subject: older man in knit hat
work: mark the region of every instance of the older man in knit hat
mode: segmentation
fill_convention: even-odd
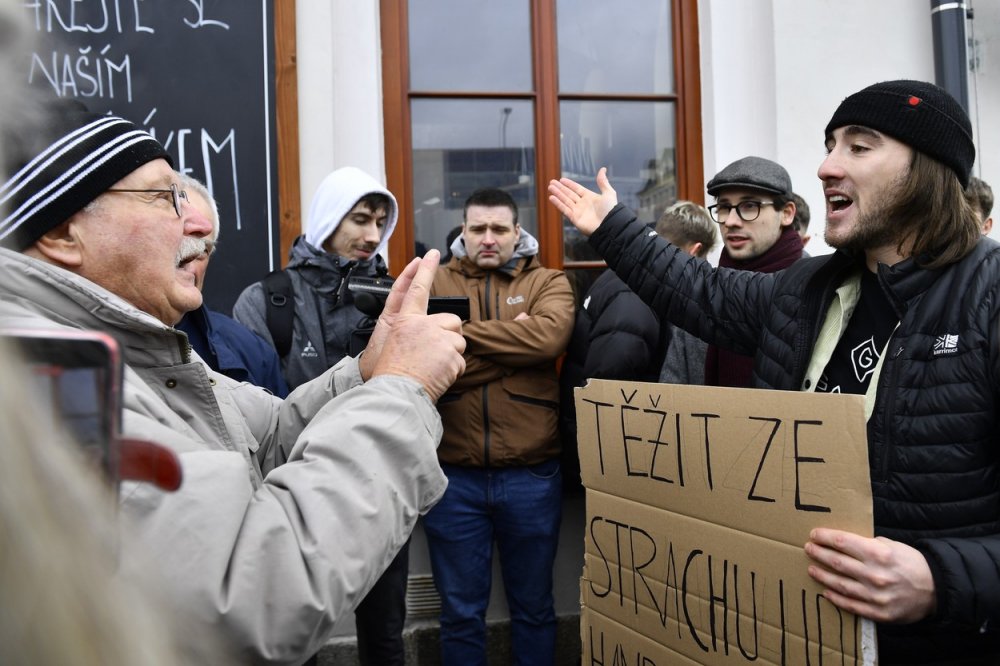
[[[212,371],[192,353],[185,335],[172,327],[185,312],[202,304],[190,263],[202,254],[213,224],[189,202],[161,144],[128,120],[70,110],[52,118],[50,135],[36,154],[27,155],[0,190],[5,209],[0,222],[0,318],[5,326],[64,331],[95,328],[119,339],[125,358],[123,431],[126,437],[155,441],[172,449],[180,457],[184,479],[179,491],[167,494],[151,486],[122,485],[121,515],[133,529],[122,532],[126,555],[135,540],[154,557],[185,612],[206,625],[219,627],[246,662],[298,663],[324,643],[337,620],[359,602],[406,541],[417,518],[440,498],[447,483],[435,457],[442,427],[434,403],[464,368],[460,322],[452,315],[426,316],[426,300],[438,259],[434,253],[411,263],[400,277],[362,359],[347,358],[284,401],[260,389]]]
[[[1000,443],[997,404],[1000,370],[1000,245],[981,236],[978,218],[965,197],[975,154],[969,117],[946,91],[926,82],[899,80],[874,84],[844,99],[823,132],[827,154],[819,169],[827,204],[826,242],[837,250],[832,255],[803,259],[780,273],[754,275],[710,266],[647,234],[632,212],[620,205],[603,169],[598,176],[599,194],[567,179],[550,183],[550,200],[583,231],[612,268],[668,320],[717,345],[754,356],[754,386],[774,389],[858,393],[866,396],[876,539],[830,529],[814,529],[805,548],[811,576],[825,587],[824,597],[836,606],[878,622],[879,664],[1000,664]],[[635,270],[634,257],[648,257],[646,270]]]
[[[275,347],[280,355],[283,376],[291,389],[316,378],[347,355],[357,354],[366,342],[377,314],[360,310],[348,286],[351,280],[388,277],[388,269],[380,252],[386,247],[398,220],[398,207],[395,197],[380,182],[359,168],[348,166],[334,170],[322,180],[311,201],[304,233],[293,241],[288,266],[245,288],[235,303],[233,317]],[[405,648],[402,635],[406,616],[406,588],[408,577],[408,544],[404,546],[356,610],[355,621],[360,666],[404,666]]]

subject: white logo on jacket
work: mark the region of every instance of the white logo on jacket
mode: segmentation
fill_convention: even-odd
[[[525,301],[525,298],[522,294],[517,296],[509,296],[506,300],[507,305],[514,305],[526,302]]]
[[[307,340],[306,346],[303,349],[300,356],[302,358],[314,358],[318,357],[318,353],[316,349],[311,342]]]
[[[958,351],[958,346],[959,336],[956,334],[945,334],[937,337],[933,346],[933,355],[938,356],[936,355],[950,354]]]

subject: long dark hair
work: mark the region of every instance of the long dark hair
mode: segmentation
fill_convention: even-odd
[[[956,262],[971,252],[981,236],[981,227],[965,195],[965,191],[952,169],[919,151],[915,151],[908,177],[902,184],[897,198],[888,204],[884,214],[899,230],[897,252],[903,254],[905,244],[912,243],[910,252],[923,268],[934,269]]]

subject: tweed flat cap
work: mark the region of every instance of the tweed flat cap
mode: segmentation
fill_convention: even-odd
[[[760,190],[773,194],[788,195],[792,192],[791,180],[787,171],[780,165],[770,160],[755,156],[747,156],[732,163],[727,166],[708,182],[707,189],[708,194],[714,196],[722,189],[739,187]]]

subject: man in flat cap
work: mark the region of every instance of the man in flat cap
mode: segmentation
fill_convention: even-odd
[[[825,239],[836,253],[801,260],[778,274],[754,274],[713,267],[648,234],[632,212],[620,205],[603,168],[597,178],[600,194],[567,179],[549,183],[550,200],[586,235],[612,268],[664,318],[721,347],[754,356],[753,386],[775,389],[865,394],[876,539],[832,529],[813,529],[805,549],[809,573],[824,589],[824,597],[835,606],[878,622],[879,664],[1000,664],[1000,422],[1000,244],[981,236],[979,219],[966,198],[975,152],[969,117],[956,100],[939,87],[921,81],[901,80],[876,83],[844,99],[823,132],[827,154],[819,169],[827,205]],[[643,271],[635,268],[635,257],[646,257]]]
[[[769,273],[786,268],[802,257],[803,244],[793,225],[796,212],[790,177],[782,166],[770,160],[756,156],[747,156],[728,165],[707,183],[707,192],[717,200],[708,208],[721,230],[724,246],[719,261],[720,266],[741,270]],[[708,346],[705,359],[705,385],[743,388],[751,386],[752,357],[727,350],[713,344]]]
[[[69,111],[52,120],[51,135],[0,188],[0,319],[6,327],[54,330],[94,329],[118,338],[125,357],[123,435],[167,445],[180,457],[184,479],[179,491],[167,494],[149,485],[122,484],[120,515],[135,528],[122,533],[126,548],[137,537],[193,621],[221,629],[246,663],[299,663],[328,640],[335,622],[358,604],[407,539],[417,519],[441,497],[447,484],[435,454],[443,429],[434,403],[464,368],[460,321],[452,315],[426,316],[427,297],[438,260],[436,250],[410,264],[397,281],[363,357],[345,359],[283,401],[261,389],[214,372],[192,352],[185,335],[172,326],[203,302],[190,263],[204,254],[213,223],[189,203],[163,147],[149,134],[125,119]]]

